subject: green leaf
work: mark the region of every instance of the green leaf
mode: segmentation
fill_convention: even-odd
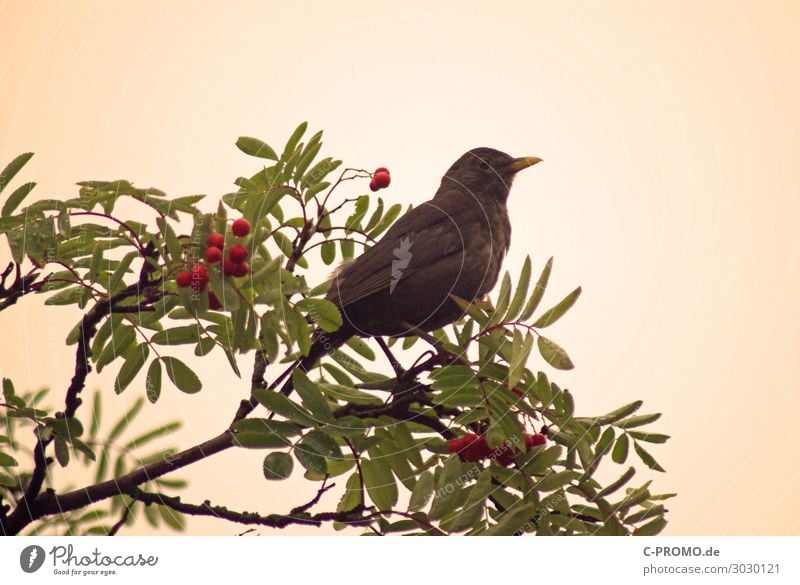
[[[307,129],[308,123],[303,121],[295,130],[290,137],[285,147],[281,158],[286,159],[294,152],[300,140]]]
[[[535,484],[535,488],[541,491],[553,491],[565,486],[580,477],[580,472],[569,470],[564,471],[546,473],[546,475]]]
[[[115,392],[119,394],[126,389],[133,380],[143,366],[149,355],[149,347],[145,344],[132,347],[125,352],[125,360],[115,380]]]
[[[253,137],[243,136],[236,141],[236,146],[243,152],[251,156],[272,160],[278,160],[278,157],[275,151],[267,144],[259,139]]]
[[[629,467],[619,478],[598,492],[595,499],[604,497],[617,491],[635,476],[635,470],[633,467]]]
[[[648,452],[636,442],[634,440],[634,448],[637,454],[645,465],[652,469],[656,471],[665,472],[664,468],[660,466],[650,453]]]
[[[363,231],[368,232],[373,229],[381,218],[383,214],[384,206],[384,202],[382,197],[378,197],[378,203],[375,209],[367,223]]]
[[[202,384],[197,375],[187,366],[181,361],[174,357],[168,356],[161,357],[169,378],[178,389],[186,393],[195,393],[201,390]]]
[[[249,418],[237,422],[232,428],[235,433],[235,442],[241,446],[253,448],[278,448],[288,446],[292,443],[290,437],[300,434],[300,428],[293,423],[259,418]]]
[[[648,507],[625,518],[624,522],[630,524],[634,524],[656,516],[663,516],[666,510],[663,505],[654,505]]]
[[[196,356],[201,357],[205,356],[209,353],[216,347],[216,343],[214,339],[210,337],[204,337],[199,340],[196,346],[194,352]]]
[[[355,509],[361,502],[361,481],[358,473],[353,473],[348,479],[346,483],[345,493],[342,496],[337,507],[337,512],[347,512]]]
[[[300,396],[303,404],[310,412],[321,420],[326,421],[332,420],[332,414],[328,402],[316,384],[311,381],[303,371],[297,369],[292,373],[293,384],[295,389]]]
[[[649,523],[637,528],[634,532],[634,536],[653,536],[659,534],[666,526],[668,522],[665,518],[659,517],[650,522]]]
[[[630,431],[628,434],[635,439],[647,442],[654,443],[664,443],[669,440],[670,436],[663,434],[640,432],[642,431]]]
[[[56,436],[63,437],[68,441],[72,439],[72,437],[80,437],[84,432],[82,423],[79,419],[72,417],[67,418],[58,418],[52,419],[47,423],[53,430]]]
[[[3,377],[2,382],[3,394],[4,398],[7,402],[11,402],[15,396],[15,391],[13,383],[11,379]]]
[[[339,329],[342,325],[343,321],[339,310],[334,303],[326,299],[307,298],[298,302],[297,306],[308,313],[312,320],[320,326],[325,332],[333,332]]]
[[[146,393],[148,400],[152,403],[156,403],[159,397],[160,397],[162,372],[161,365],[159,359],[155,359],[149,366],[146,378]]]
[[[186,522],[182,513],[176,511],[166,506],[159,505],[158,510],[161,517],[167,525],[177,531],[184,531]]]
[[[317,140],[321,133],[318,133],[308,144],[296,165],[293,178],[296,183],[300,182],[309,166],[321,149],[322,143]],[[314,138],[317,138],[316,142]]]
[[[125,255],[110,278],[107,289],[110,291],[115,291],[123,282],[123,280],[133,260],[139,257],[139,251],[132,251]]]
[[[353,258],[355,252],[355,248],[354,241],[349,239],[345,239],[340,241],[340,248],[343,259],[347,260]]]
[[[383,510],[389,510],[396,504],[398,497],[398,489],[393,475],[388,465],[380,460],[361,459],[361,468],[364,482],[367,492],[371,499],[378,509]]]
[[[511,360],[509,364],[509,372],[507,382],[507,388],[512,389],[519,383],[524,374],[525,366],[531,353],[534,341],[534,337],[532,333],[528,332],[523,339],[521,330],[517,329],[514,332],[514,337]]]
[[[472,369],[461,365],[447,365],[433,371],[431,375],[433,379],[431,387],[435,390],[457,390],[469,386],[478,385],[479,381]]]
[[[598,456],[606,453],[610,449],[614,442],[615,438],[615,432],[612,427],[608,427],[603,433],[598,441],[596,445],[595,452]]]
[[[18,156],[7,165],[0,175],[0,194],[6,186],[10,183],[13,178],[30,159],[34,153],[31,152],[25,153]]]
[[[335,242],[331,241],[326,241],[320,245],[321,258],[326,265],[330,265],[335,261],[336,253],[336,246]]]
[[[18,466],[18,462],[11,456],[5,453],[0,452],[0,467],[14,467]]]
[[[575,367],[565,350],[551,340],[545,337],[540,335],[538,339],[538,348],[542,356],[549,364],[558,369],[563,370],[569,370]]]
[[[374,361],[376,357],[374,352],[363,340],[359,338],[354,336],[349,339],[345,344],[352,349],[357,353],[366,359],[370,361]]]
[[[371,238],[375,238],[388,228],[400,214],[402,210],[402,205],[398,204],[393,204],[387,211],[374,227],[367,233]]]
[[[520,504],[509,510],[500,516],[500,521],[483,534],[488,536],[501,535],[513,535],[530,522],[536,511],[536,507],[533,503],[525,502]]]
[[[124,445],[125,450],[141,448],[148,443],[156,439],[167,435],[179,429],[182,426],[180,421],[175,421],[163,425],[145,433],[131,440]]]
[[[568,295],[560,302],[555,306],[546,312],[535,322],[533,326],[539,328],[545,328],[557,321],[562,316],[572,307],[581,293],[581,288],[580,286]]]
[[[350,386],[336,384],[320,383],[319,386],[323,393],[334,401],[342,400],[346,402],[357,404],[367,404],[380,405],[384,402],[382,399],[369,393],[360,391]]]
[[[298,443],[293,450],[295,456],[300,464],[309,471],[318,474],[327,474],[327,464],[324,456],[312,445],[304,443]]]
[[[89,433],[89,437],[95,437],[99,429],[100,425],[102,409],[102,393],[99,391],[95,391],[92,401],[91,417],[91,421]]]
[[[66,467],[69,463],[70,455],[67,441],[61,436],[55,436],[54,447],[56,458],[58,462],[62,467]]]
[[[110,444],[114,442],[125,430],[136,417],[144,405],[144,399],[138,398],[131,407],[118,421],[114,426],[108,436],[107,443]]]
[[[475,485],[469,489],[469,495],[462,509],[457,511],[449,518],[444,518],[441,524],[443,529],[450,531],[459,532],[473,527],[482,517],[484,513],[484,503],[486,499],[492,492],[495,488],[492,483],[492,473],[490,469],[485,469],[480,475]]]
[[[6,217],[10,216],[24,199],[33,189],[37,184],[34,182],[28,182],[16,189],[8,198],[3,206],[0,216],[2,217]],[[0,183],[0,190],[2,190],[2,183]]]
[[[523,303],[526,299],[531,277],[531,261],[529,256],[526,256],[516,289],[504,319],[508,321],[514,320],[519,314]]]
[[[553,258],[551,257],[546,264],[535,286],[531,296],[522,313],[520,319],[525,320],[529,319],[533,314],[538,306],[544,294],[553,265]]]
[[[71,443],[76,452],[83,453],[89,460],[94,461],[96,460],[96,456],[94,452],[87,444],[82,441],[78,439],[73,437]]]
[[[604,425],[611,424],[631,415],[641,407],[643,403],[640,399],[621,407],[603,416],[593,419],[595,424]]]
[[[263,465],[263,472],[266,479],[271,481],[288,479],[293,471],[293,459],[289,454],[281,452],[275,452],[267,455],[264,460]]]
[[[303,426],[315,426],[318,422],[308,411],[279,392],[268,390],[258,390],[252,393],[257,401],[271,411]]]
[[[309,445],[315,449],[320,454],[329,459],[337,459],[341,460],[344,457],[340,447],[333,437],[326,433],[320,430],[311,430],[305,435],[301,441],[301,445]]]
[[[627,458],[629,446],[629,439],[626,434],[622,434],[616,441],[615,445],[612,452],[612,460],[616,463],[621,464],[625,462]]]
[[[620,503],[615,505],[614,508],[619,511],[620,515],[626,515],[629,509],[650,499],[651,495],[648,489],[648,487],[651,482],[648,481],[642,486],[633,490],[628,490],[628,494],[626,496]]]
[[[433,474],[429,471],[424,471],[418,478],[410,497],[408,509],[409,512],[417,511],[426,507],[433,495],[434,487],[434,479]]]
[[[617,427],[625,429],[639,427],[653,422],[657,420],[661,417],[661,413],[655,413],[651,414],[631,416],[616,423]]]
[[[385,461],[393,473],[403,484],[408,490],[413,490],[416,482],[415,478],[415,474],[410,465],[408,460],[391,438],[386,430],[382,429],[378,429],[376,436],[379,440],[379,442],[369,447],[369,454],[372,459]]]
[[[201,329],[197,324],[177,327],[157,332],[151,338],[151,342],[162,345],[170,345],[193,344],[199,342]]]
[[[502,280],[494,312],[490,320],[490,325],[498,323],[502,321],[510,302],[511,284],[510,274],[506,271]]]
[[[65,305],[79,302],[84,292],[84,288],[77,286],[71,286],[71,287],[61,291],[49,297],[45,301],[44,305]]]
[[[96,363],[98,374],[108,364],[118,357],[124,354],[131,345],[135,342],[136,334],[134,328],[125,324],[121,324],[113,329],[110,339],[98,357]]]

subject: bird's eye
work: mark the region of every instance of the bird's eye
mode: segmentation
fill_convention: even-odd
[[[489,165],[485,162],[484,161],[480,161],[478,164],[479,168],[483,170],[487,170],[489,169]]]

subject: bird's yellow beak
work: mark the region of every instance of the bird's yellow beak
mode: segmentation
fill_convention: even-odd
[[[520,157],[522,158],[517,158],[511,163],[510,167],[514,172],[518,172],[524,169],[543,161],[538,157]]]

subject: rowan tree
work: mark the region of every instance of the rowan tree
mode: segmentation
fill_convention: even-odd
[[[632,451],[647,468],[663,471],[647,449],[669,437],[644,430],[661,415],[639,414],[640,400],[600,416],[577,416],[574,395],[550,378],[574,366],[566,351],[550,338],[551,328],[579,298],[580,287],[546,310],[542,306],[553,262],[546,261],[534,281],[534,264],[528,257],[514,280],[507,271],[492,298],[464,306],[467,317],[425,338],[387,339],[387,361],[372,342],[355,337],[307,373],[297,368],[297,357],[308,352],[314,333],[335,331],[343,321],[337,307],[324,298],[329,283],[312,280],[321,267],[348,260],[373,243],[404,210],[374,193],[389,186],[389,171],[341,168],[341,160],[320,157],[322,132],[307,138],[305,122],[293,133],[280,154],[260,139],[241,137],[236,146],[263,163],[251,177],[235,179],[236,190],[210,203],[203,195],[170,197],[158,189],[136,187],[126,180],[81,182],[76,198],[42,199],[21,208],[36,183],[26,183],[3,197],[0,230],[7,240],[10,259],[0,282],[0,311],[13,310],[27,295],[44,295],[44,305],[74,307],[76,322],[64,339],[76,351],[73,377],[56,383],[55,390],[22,391],[4,377],[0,442],[0,526],[4,534],[114,534],[143,517],[153,525],[184,529],[184,515],[212,515],[241,524],[279,528],[294,524],[353,527],[365,533],[599,535],[656,534],[666,526],[664,500],[675,494],[652,494],[649,481],[636,485]],[[228,449],[261,449],[265,482],[280,481],[299,474],[318,488],[316,498],[294,509],[253,513],[231,509],[231,502],[185,502],[179,496],[186,483],[178,477],[181,469]],[[158,406],[162,392],[206,393],[194,360],[176,358],[177,346],[193,346],[195,356],[220,358],[246,394],[207,442],[174,448],[163,443],[182,423],[178,420],[130,437],[129,422]],[[57,487],[60,470],[72,464],[93,472],[94,482],[69,490]],[[103,404],[123,400],[131,405],[106,435],[100,433]],[[15,158],[0,175],[0,194],[31,157],[30,153]],[[116,371],[115,383],[88,395],[92,372]],[[319,510],[321,496],[338,483],[343,494],[335,510]],[[595,478],[600,464],[619,465],[618,479],[604,484]],[[289,375],[296,391],[288,397],[277,390]],[[123,213],[118,202],[133,201],[140,211]]]

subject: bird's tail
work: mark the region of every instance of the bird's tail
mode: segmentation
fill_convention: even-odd
[[[330,354],[346,342],[353,334],[351,329],[346,323],[339,329],[331,334],[320,329],[315,330],[312,336],[311,346],[308,355],[302,357],[296,362],[296,366],[306,372],[313,368],[317,361],[326,355]],[[288,396],[293,390],[293,383],[290,375],[281,389],[281,393]]]

